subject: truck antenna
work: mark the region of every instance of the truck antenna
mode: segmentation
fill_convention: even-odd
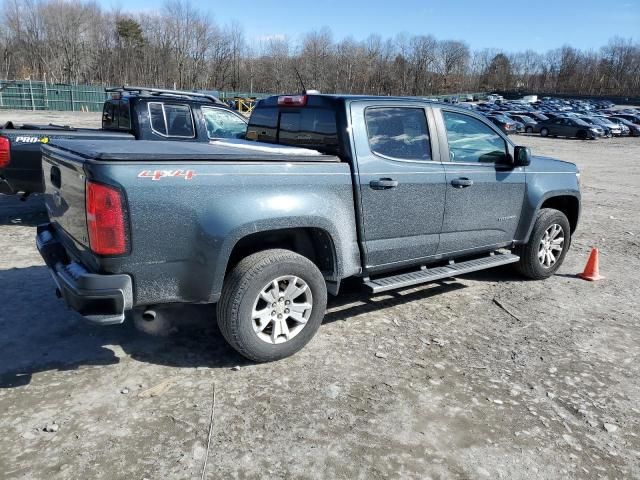
[[[295,66],[294,65],[294,70],[297,76],[302,88],[302,93],[306,93],[306,89],[304,83],[300,74]]]

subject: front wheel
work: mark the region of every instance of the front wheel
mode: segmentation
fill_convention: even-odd
[[[528,243],[517,247],[515,253],[521,257],[516,266],[519,272],[530,279],[545,279],[554,274],[562,264],[570,245],[571,235],[569,222],[566,216],[558,210],[546,208],[539,211]]]
[[[533,128],[531,126],[527,126],[525,129],[525,133],[529,134],[533,133]]]
[[[293,355],[307,344],[318,330],[325,314],[327,294],[325,281],[317,266],[305,257],[288,250],[274,249],[253,254],[242,260],[227,276],[217,308],[218,325],[224,337],[231,346],[248,359],[259,362],[275,361]]]
[[[549,130],[546,128],[542,128],[540,131],[540,135],[543,137],[547,137],[549,134]]]

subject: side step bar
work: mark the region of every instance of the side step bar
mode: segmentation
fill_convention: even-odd
[[[517,262],[519,257],[510,253],[492,253],[491,255],[484,257],[457,263],[451,263],[445,266],[430,268],[423,267],[420,271],[409,272],[391,276],[372,279],[366,278],[364,284],[372,293],[377,293],[389,290],[411,286],[451,277],[485,269],[500,266]]]

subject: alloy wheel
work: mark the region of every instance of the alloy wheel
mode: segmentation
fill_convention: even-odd
[[[554,223],[546,229],[540,241],[538,249],[538,259],[541,265],[545,268],[550,268],[554,266],[560,257],[563,251],[565,243],[565,236],[563,228],[558,224]]]
[[[261,290],[253,304],[252,313],[252,321],[254,332],[262,341],[272,344],[279,344],[289,341],[303,330],[310,317],[313,306],[313,299],[311,290],[304,280],[296,276],[290,275],[276,278],[270,282]]]

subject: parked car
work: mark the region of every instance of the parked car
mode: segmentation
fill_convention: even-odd
[[[527,133],[533,133],[535,127],[538,123],[534,119],[526,115],[510,113],[505,115],[515,120],[515,121],[520,122],[523,126],[523,131]]]
[[[574,117],[581,120],[587,124],[591,127],[596,128],[600,128],[602,131],[602,137],[611,137],[613,132],[607,127],[602,125],[593,118],[589,116],[581,115],[583,116]]]
[[[504,133],[508,135],[517,133],[517,127],[515,121],[503,115],[499,114],[491,114],[486,116],[487,119],[499,127]]]
[[[293,354],[310,341],[322,322],[328,294],[338,295],[342,281],[352,276],[373,294],[512,263],[528,278],[543,279],[553,275],[562,264],[577,226],[580,208],[579,172],[574,164],[531,155],[528,148],[516,146],[497,127],[475,113],[449,105],[397,97],[286,95],[259,100],[246,131],[248,140],[217,140],[210,144],[142,141],[135,142],[58,140],[43,147],[43,166],[50,223],[37,228],[37,246],[51,272],[59,293],[68,305],[92,321],[103,324],[121,323],[132,312],[152,321],[163,304],[190,303],[217,303],[217,321],[224,337],[239,353],[255,361],[272,361]]]
[[[564,116],[564,113],[558,112],[549,111],[545,111],[544,114],[548,119],[552,119],[562,117]]]
[[[527,113],[527,115],[534,119],[537,122],[541,121],[548,120],[550,117],[542,113],[534,111]]]
[[[591,117],[593,121],[597,125],[603,128],[608,130],[611,136],[623,136],[623,130],[620,125],[610,121],[609,119],[603,116],[595,115]]]
[[[634,124],[639,125],[640,125],[640,115],[632,114],[623,114],[617,113],[613,115],[613,117],[620,118],[624,119]]]
[[[104,102],[101,129],[83,128],[74,128],[67,126],[25,124],[19,127],[8,121],[0,131],[0,193],[34,193],[43,192],[40,146],[57,139],[108,140],[169,140],[189,142],[206,142],[218,138],[243,138],[246,130],[246,119],[216,98],[206,94],[137,87],[125,87],[107,90],[114,97]]]
[[[544,137],[549,136],[560,136],[569,138],[588,139],[595,139],[601,137],[604,133],[602,129],[598,127],[592,127],[580,119],[559,117],[538,123],[534,131]]]
[[[628,131],[627,135],[634,136],[640,136],[640,125],[629,121],[623,118],[618,117],[614,116],[608,116],[608,120],[621,126],[621,127],[625,127]]]
[[[517,120],[514,120],[514,121],[516,128],[516,132],[519,133],[524,133],[525,131],[525,125],[524,123]]]

